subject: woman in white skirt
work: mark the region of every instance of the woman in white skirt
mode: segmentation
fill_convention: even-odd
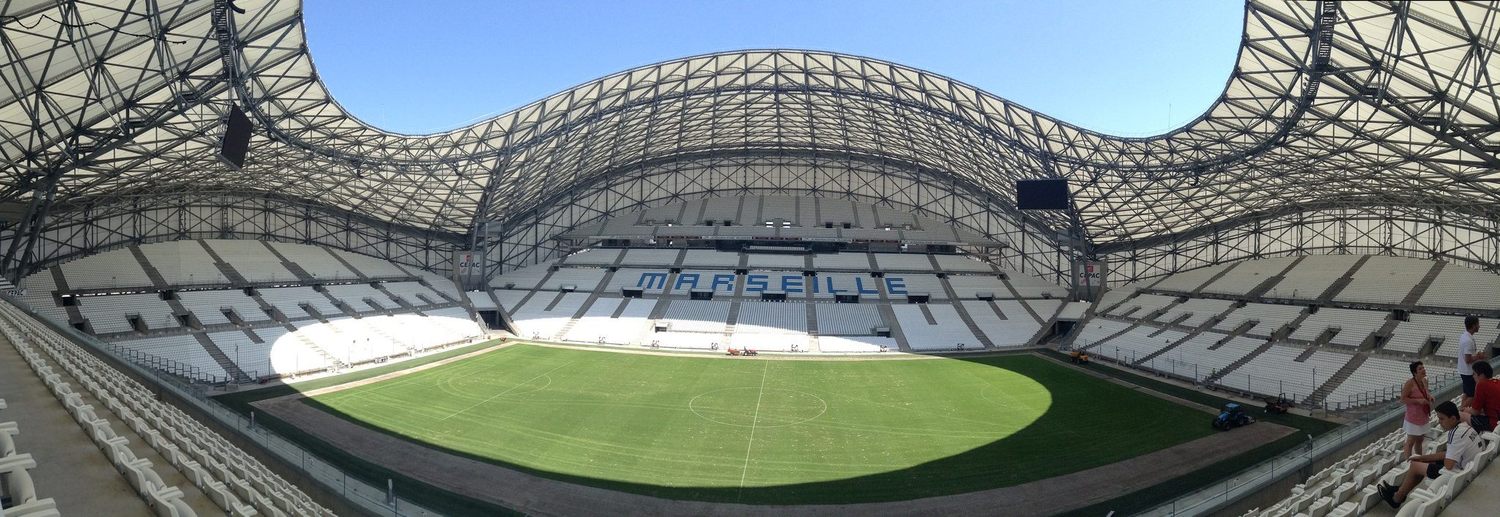
[[[1400,398],[1406,409],[1403,424],[1403,430],[1406,437],[1402,453],[1403,461],[1415,454],[1424,454],[1422,448],[1429,425],[1430,414],[1434,401],[1429,392],[1427,375],[1423,363],[1417,360],[1409,365],[1413,377],[1405,381]]]

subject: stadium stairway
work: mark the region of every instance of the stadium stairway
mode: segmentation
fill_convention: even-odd
[[[1411,291],[1400,303],[1402,306],[1411,307],[1415,307],[1424,294],[1436,279],[1444,268],[1446,263],[1434,261],[1433,265],[1420,281],[1415,285]]]
[[[398,297],[385,288],[384,283],[377,283],[372,285],[394,303],[403,309],[418,314],[423,314],[419,309],[404,298]]]
[[[213,260],[216,267],[232,285],[245,285],[249,283],[245,277],[241,274],[230,264],[221,257],[206,241],[200,240],[195,241],[201,246]]]
[[[1285,279],[1285,274],[1292,270],[1308,257],[1304,255],[1296,258],[1278,273],[1269,277],[1245,293],[1245,298],[1250,299],[1259,299],[1264,297],[1268,292]]]
[[[1010,282],[1008,278],[1002,277],[1001,280],[1003,284],[1014,299],[1019,300],[1023,298]],[[1021,305],[1036,321],[1041,322],[1044,320],[1030,307],[1030,305],[1023,302]]]
[[[1078,350],[1090,350],[1099,346],[1100,344],[1108,342],[1119,337],[1142,325],[1139,321],[1132,320],[1127,322],[1129,324],[1116,333],[1108,335],[1102,338],[1097,340],[1093,343],[1087,344],[1082,348],[1078,348]]]
[[[1333,391],[1354,373],[1370,357],[1370,352],[1362,351],[1355,354],[1353,358],[1349,361],[1309,395],[1302,403],[1306,405],[1317,405],[1322,403],[1329,393]]]
[[[195,332],[191,334],[215,362],[238,383],[247,383],[254,382],[254,378],[245,372],[224,353],[222,349],[215,344],[205,333],[199,332]]]
[[[351,272],[355,274],[357,279],[362,283],[369,283],[372,279],[367,275],[345,259],[344,257],[328,248],[322,248],[340,264]]]
[[[1204,288],[1225,276],[1244,262],[1235,262],[1221,269],[1197,287],[1190,291],[1190,295],[1197,297],[1202,293]]]
[[[1030,337],[1024,346],[1029,347],[1039,346],[1042,340],[1049,336],[1058,318],[1067,302],[1059,306],[1058,310],[1044,321],[1038,331]],[[998,306],[992,299],[989,303],[994,310],[999,314]],[[1023,306],[1029,305],[1022,301]]]
[[[1143,357],[1136,361],[1136,365],[1148,364],[1151,360],[1168,353],[1182,344],[1190,341],[1205,331],[1212,329],[1214,325],[1223,319],[1225,313],[1235,309],[1232,308],[1216,316],[1206,319],[1203,323],[1187,332],[1184,337],[1154,352]]]
[[[811,290],[805,290],[805,296],[804,305],[806,317],[806,332],[808,339],[808,351],[812,353],[819,353],[821,350],[819,339],[819,328],[817,324],[816,311],[816,300]],[[812,255],[807,255],[806,267],[810,271],[814,269],[812,266]],[[817,277],[812,277],[813,282],[817,282]]]
[[[892,336],[895,340],[900,351],[905,352],[913,352],[896,316],[895,312],[891,305],[891,301],[886,289],[884,282],[876,282],[876,288],[880,302],[877,309],[882,319],[891,331]],[[868,255],[872,270],[877,267],[873,253]]]
[[[296,332],[293,326],[293,333],[299,341],[322,357],[332,366],[329,370],[336,371],[350,366],[339,358],[336,357],[325,349],[318,345],[304,333]]]
[[[1326,289],[1316,298],[1315,302],[1319,304],[1327,304],[1345,287],[1353,282],[1353,277],[1369,260],[1372,255],[1363,255],[1343,275]]]
[[[962,303],[958,303],[960,299],[945,275],[939,281],[960,318],[980,343],[989,351],[997,348],[986,334],[974,320],[968,312]],[[933,255],[927,255],[936,271],[941,269]]]
[[[315,276],[309,273],[298,264],[290,260],[267,241],[258,241],[274,256],[279,260],[281,265],[294,275],[300,282],[309,283],[316,281]]]
[[[155,288],[162,289],[169,287],[163,276],[159,273],[161,272],[151,264],[146,256],[140,249],[138,245],[132,245],[128,248]]]
[[[1224,367],[1205,377],[1202,382],[1204,384],[1216,383],[1219,379],[1238,368],[1250,362],[1263,353],[1270,349],[1277,340],[1268,340],[1254,350],[1242,357],[1230,363]]]
[[[1254,327],[1255,323],[1250,321],[1246,321],[1228,333],[1227,336],[1220,341],[1208,347],[1207,350],[1217,350],[1235,338],[1242,336],[1250,329]]]

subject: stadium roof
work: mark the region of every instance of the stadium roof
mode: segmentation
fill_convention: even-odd
[[[0,71],[0,202],[45,198],[56,179],[55,210],[141,196],[257,192],[442,233],[461,234],[533,209],[557,192],[578,188],[630,165],[709,153],[810,152],[896,161],[951,175],[955,184],[1008,199],[1016,178],[1063,176],[1072,183],[1086,233],[1100,247],[1120,249],[1239,225],[1253,218],[1345,206],[1417,206],[1495,218],[1500,191],[1500,99],[1495,92],[1500,8],[1488,2],[1248,2],[1237,63],[1219,100],[1201,117],[1170,133],[1141,139],[1110,136],[1078,128],[949,78],[873,59],[815,51],[765,50],[694,56],[608,75],[472,126],[430,135],[400,135],[372,127],[341,108],[320,81],[305,42],[300,0],[238,0],[244,14],[228,14],[228,1],[32,1],[4,3],[3,35],[7,62]],[[245,107],[259,127],[247,168],[230,172],[213,157],[231,101]]]

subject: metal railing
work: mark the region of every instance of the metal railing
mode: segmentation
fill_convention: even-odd
[[[270,430],[209,397],[204,384],[189,384],[173,374],[133,361],[130,354],[122,353],[123,347],[112,346],[67,325],[59,325],[35,312],[30,306],[13,296],[0,296],[13,305],[21,309],[34,320],[81,346],[88,346],[113,357],[139,376],[152,379],[163,389],[172,392],[206,414],[260,446],[267,452],[281,458],[288,464],[342,497],[350,503],[373,515],[400,517],[407,516],[417,517],[442,515],[399,496],[388,479],[386,488],[372,485],[347,473],[329,461]],[[434,352],[444,348],[427,349]]]
[[[1397,423],[1405,413],[1405,407],[1397,405],[1388,410],[1368,413],[1350,424],[1311,439],[1303,445],[1282,453],[1207,486],[1180,496],[1139,514],[1147,516],[1191,516],[1208,514],[1264,489],[1290,476],[1297,475],[1313,464],[1374,433],[1391,432],[1398,429]],[[1457,376],[1443,378],[1433,391],[1439,399],[1451,398],[1458,392],[1459,384]]]

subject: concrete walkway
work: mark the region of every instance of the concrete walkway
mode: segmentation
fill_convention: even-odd
[[[0,421],[15,421],[22,432],[15,438],[20,452],[31,454],[38,466],[30,470],[39,498],[54,498],[59,512],[64,515],[94,515],[149,516],[153,514],[123,476],[118,473],[107,458],[30,368],[8,339],[0,334],[0,398],[5,399],[8,409],[0,410]],[[133,446],[145,444],[132,441]]]

